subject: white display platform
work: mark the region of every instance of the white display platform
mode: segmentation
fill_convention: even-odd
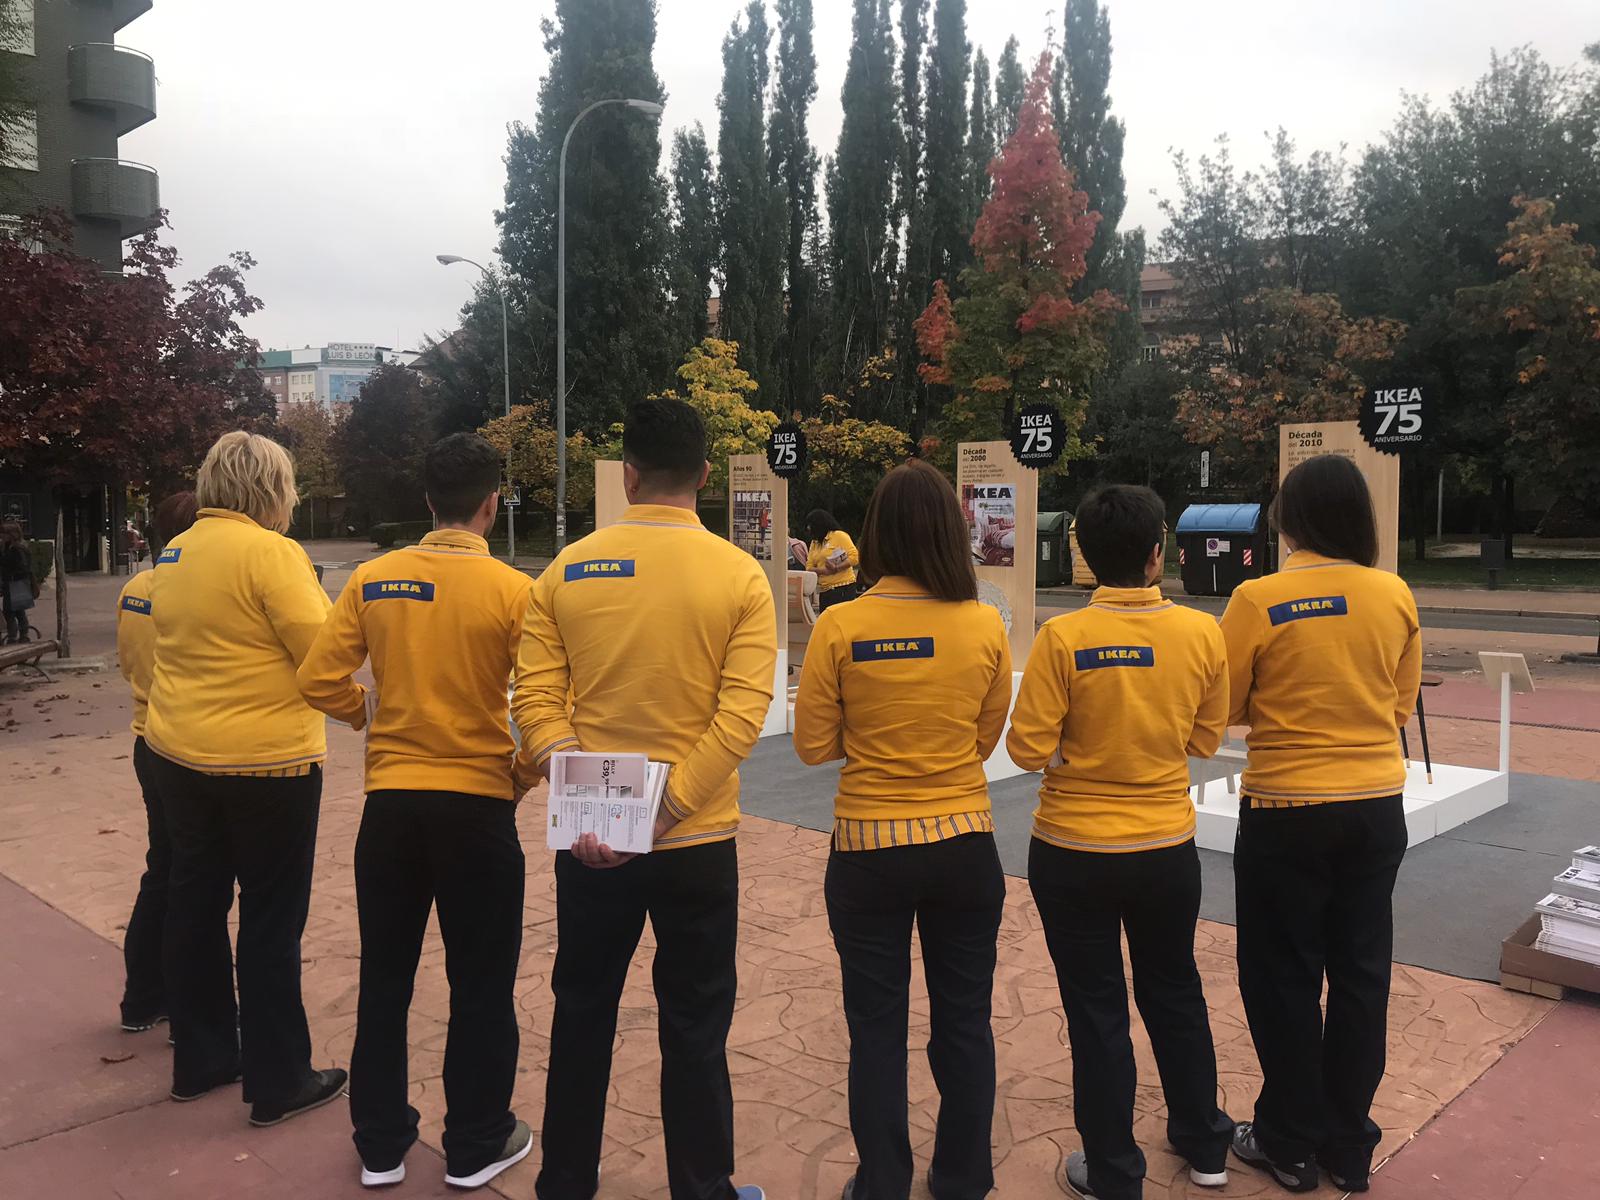
[[[781,648],[777,651],[772,702],[758,738],[791,733],[793,728],[792,706],[788,681],[788,652],[786,648]]]
[[[1010,729],[1009,714],[1007,722],[995,750],[985,762],[985,772],[988,782],[996,782],[1016,777],[1026,773],[1012,761],[1006,750],[1005,741]],[[788,692],[787,711],[787,730],[792,734],[794,723],[794,710],[793,695],[797,688],[789,688]],[[1014,708],[1022,677],[1022,672],[1013,672],[1011,701],[1007,714]],[[769,714],[768,728],[764,728],[762,736],[768,736],[772,722]],[[780,659],[786,659],[786,655],[780,652]]]
[[[1402,799],[1408,828],[1408,846],[1415,846],[1509,803],[1509,777],[1505,772],[1434,763],[1432,784],[1428,784],[1422,763],[1411,762]],[[1232,853],[1238,821],[1238,796],[1226,779],[1216,779],[1190,789],[1197,815],[1197,843],[1201,848]],[[1243,751],[1224,751],[1218,758],[1243,759]]]

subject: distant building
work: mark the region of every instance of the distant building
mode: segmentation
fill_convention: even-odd
[[[1181,318],[1181,282],[1171,269],[1172,264],[1147,263],[1141,271],[1140,321],[1144,336],[1140,354],[1144,361],[1152,361],[1160,356],[1162,341],[1171,336],[1173,324]]]
[[[256,368],[275,401],[280,415],[291,405],[317,403],[331,415],[336,415],[352,404],[367,379],[378,366],[394,364],[407,367],[417,360],[418,354],[369,343],[331,343],[325,346],[261,352]]]
[[[153,168],[121,158],[118,139],[156,117],[156,72],[150,57],[115,42],[121,30],[152,7],[153,0],[0,0],[21,18],[20,40],[0,45],[0,53],[17,72],[33,105],[0,165],[0,236],[14,228],[18,217],[41,208],[61,209],[71,222],[72,249],[110,273],[121,272],[125,240],[154,228],[160,213],[159,177]],[[127,514],[121,480],[85,477],[54,485],[20,471],[0,469],[0,512],[19,520],[31,538],[54,538],[60,516],[63,557],[68,571],[109,571],[126,553],[121,531]]]
[[[154,227],[160,211],[159,178],[155,169],[119,157],[118,139],[156,117],[156,74],[152,59],[113,40],[125,26],[151,8],[153,0],[3,0],[22,17],[21,43],[0,47],[0,53],[22,61],[21,76],[34,104],[7,159],[0,161],[0,223],[41,207],[60,208],[72,221],[76,253],[97,260],[107,272],[121,271],[124,241]]]

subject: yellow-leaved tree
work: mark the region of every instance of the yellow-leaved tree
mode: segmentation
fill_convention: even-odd
[[[556,460],[557,435],[553,426],[548,401],[539,401],[532,404],[514,406],[508,416],[499,417],[480,428],[477,432],[505,456],[507,478],[523,488],[524,502],[534,508],[553,512],[555,506]],[[567,437],[567,477],[566,500],[568,510],[583,509],[591,503],[594,493],[594,462],[598,456],[597,449],[580,431]]]
[[[706,427],[711,473],[707,488],[714,491],[726,490],[730,454],[765,454],[770,434],[779,422],[777,414],[752,407],[751,402],[758,390],[758,383],[738,365],[738,343],[708,337],[689,350],[676,373],[681,383],[675,392],[659,393],[650,398],[680,398],[698,411]],[[614,455],[620,458],[620,435]]]

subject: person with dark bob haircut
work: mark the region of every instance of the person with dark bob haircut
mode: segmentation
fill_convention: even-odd
[[[984,764],[1001,737],[1013,688],[1008,635],[998,610],[978,602],[967,527],[953,488],[935,468],[914,460],[887,473],[870,500],[862,536],[863,570],[877,582],[860,599],[822,612],[807,649],[795,710],[795,752],[807,764],[842,759],[824,898],[843,976],[843,1002],[850,1036],[849,1111],[860,1167],[843,1194],[847,1200],[906,1200],[913,1175],[906,1100],[911,936],[914,923],[919,932],[932,1021],[927,1053],[941,1098],[930,1175],[932,1193],[946,1200],[978,1200],[993,1188],[991,1133],[997,1079],[990,1017],[997,934],[1006,890],[995,844]]]
[[[1136,1076],[1121,942],[1125,933],[1131,961],[1134,997],[1153,1046],[1167,1109],[1166,1139],[1188,1163],[1190,1182],[1202,1187],[1224,1187],[1232,1122],[1219,1107],[1215,1051],[1194,945],[1202,888],[1195,810],[1189,795],[1189,758],[1214,755],[1224,735],[1228,688],[1224,640],[1212,617],[1163,598],[1164,504],[1148,487],[1111,485],[1086,497],[1076,515],[1079,548],[1101,584],[1085,609],[1049,620],[1037,637],[1020,687],[1006,747],[1018,767],[1044,772],[1029,850],[1029,882],[1055,968],[1072,1051],[1075,1121],[1084,1149],[1069,1153],[1061,1169],[1070,1191],[1089,1200],[1138,1200],[1147,1166],[1134,1134]]]
[[[1252,1121],[1237,1126],[1234,1153],[1296,1193],[1317,1188],[1319,1165],[1342,1190],[1364,1192],[1381,1131],[1371,1118],[1371,1102],[1384,1071],[1392,950],[1392,891],[1408,839],[1401,797],[1407,777],[1398,734],[1415,705],[1421,678],[1422,649],[1417,611],[1410,589],[1397,575],[1376,569],[1377,535],[1372,500],[1359,469],[1341,457],[1319,455],[1296,466],[1283,481],[1270,516],[1288,553],[1283,571],[1239,586],[1222,619],[1230,666],[1230,725],[1250,726],[1234,861],[1240,989],[1264,1078]]]
[[[857,574],[860,558],[856,545],[829,511],[818,508],[808,514],[805,527],[808,551],[805,569],[813,571],[818,575],[819,608],[824,611],[835,604],[857,598],[861,591]]]
[[[124,948],[126,983],[121,1005],[121,1028],[127,1032],[143,1032],[168,1018],[162,953],[172,853],[151,750],[144,739],[148,699],[154,667],[155,635],[150,594],[154,570],[133,573],[119,595],[116,614],[119,668],[132,693],[134,745],[132,759],[146,811],[148,832],[146,866],[126,929]],[[193,525],[198,507],[194,491],[182,491],[164,498],[154,510],[155,553],[159,554],[166,544]]]

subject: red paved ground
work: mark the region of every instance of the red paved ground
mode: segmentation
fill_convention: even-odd
[[[1600,1071],[1595,1070],[1596,1051],[1600,1048],[1600,1003],[1577,1000],[1565,1001],[1373,1177],[1373,1200],[1589,1200],[1600,1195],[1595,1153],[1600,1146]]]

